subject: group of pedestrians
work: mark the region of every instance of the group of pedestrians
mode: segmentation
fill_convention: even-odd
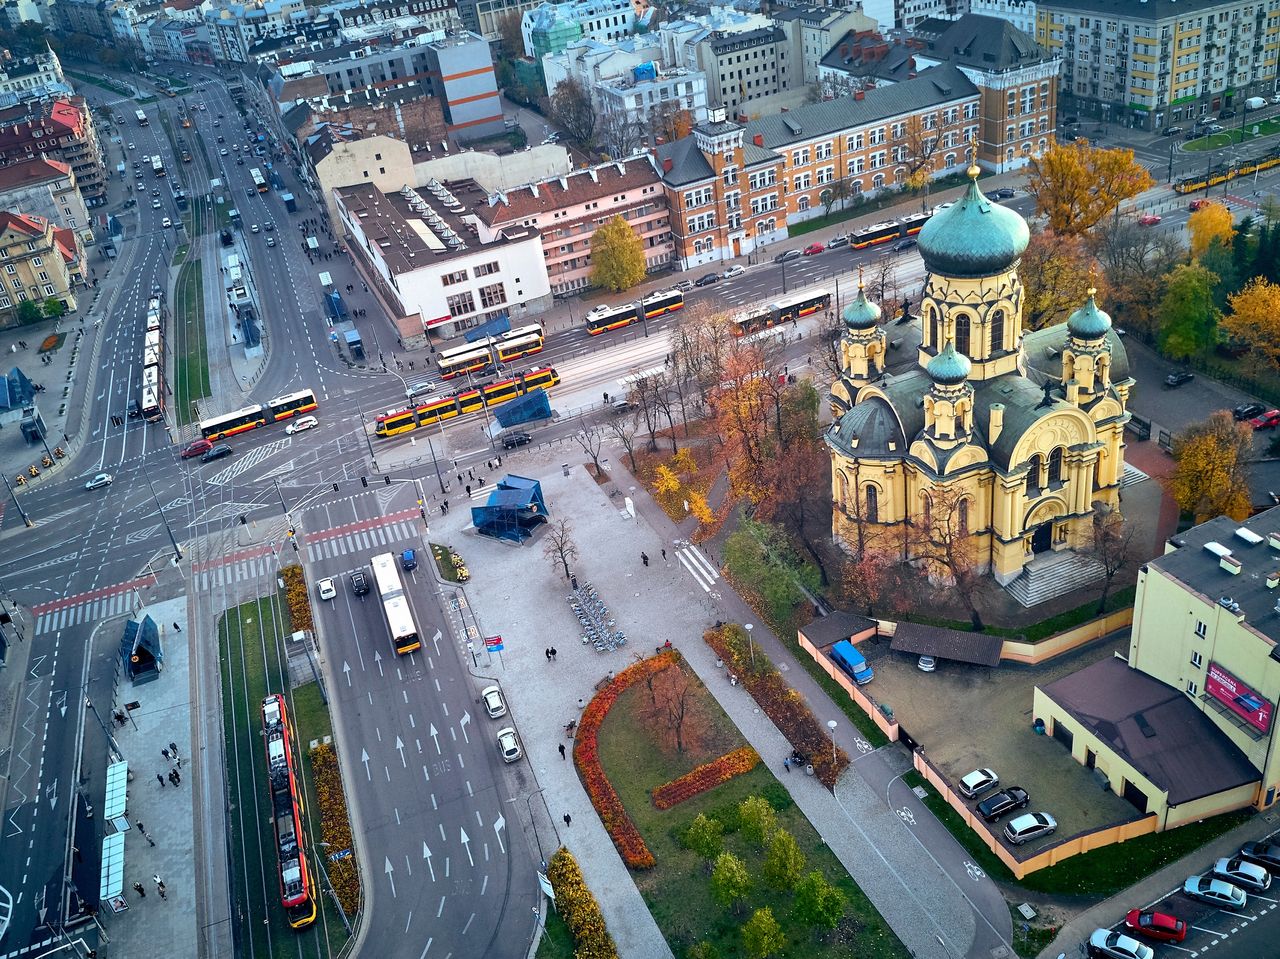
[[[182,761],[176,742],[170,742],[167,748],[161,748],[162,755],[166,762],[171,762],[172,766],[167,776],[157,773],[156,777],[163,789],[166,778],[170,784],[176,788],[180,786],[182,777],[180,772]]]

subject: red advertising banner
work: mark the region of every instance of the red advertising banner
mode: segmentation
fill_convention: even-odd
[[[1272,720],[1273,704],[1241,682],[1233,675],[1214,662],[1210,662],[1206,677],[1206,691],[1255,728],[1263,732],[1268,732]]]

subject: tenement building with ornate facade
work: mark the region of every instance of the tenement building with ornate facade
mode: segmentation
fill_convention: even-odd
[[[977,187],[978,168],[969,167],[971,182],[962,200],[932,218],[917,237],[926,272],[919,322],[923,325],[918,368],[894,377],[885,373],[886,333],[879,323],[881,310],[863,292],[843,311],[842,372],[830,391],[834,421],[825,437],[832,459],[834,540],[855,552],[871,533],[917,560],[924,551],[921,538],[942,532],[968,539],[977,562],[1003,585],[1010,584],[1040,554],[1070,550],[1088,543],[1096,509],[1119,509],[1128,400],[1133,387],[1124,346],[1092,295],[1063,324],[1026,334],[1022,327],[1024,292],[1016,269],[1030,236],[1026,222],[1017,213],[988,200]],[[949,511],[944,522],[938,518],[940,503]]]

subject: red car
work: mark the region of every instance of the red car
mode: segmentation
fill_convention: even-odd
[[[1280,409],[1272,409],[1254,418],[1249,421],[1254,430],[1273,429],[1280,425]]]
[[[1166,942],[1181,942],[1185,939],[1188,924],[1174,916],[1158,912],[1133,909],[1126,916],[1125,925],[1127,929],[1150,939]]]
[[[1162,219],[1158,214],[1144,214],[1138,218],[1138,222],[1140,225],[1147,226],[1155,225],[1160,223]]]
[[[180,454],[182,459],[192,458],[203,454],[212,448],[212,443],[206,439],[197,439],[184,448]]]
[[[825,252],[825,246],[819,242],[815,242],[806,247],[803,252],[805,256],[819,254]]]

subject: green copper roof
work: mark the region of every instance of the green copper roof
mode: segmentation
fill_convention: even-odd
[[[875,327],[881,318],[882,312],[880,307],[872,303],[866,298],[865,289],[860,281],[857,298],[845,308],[842,314],[842,318],[848,329],[869,329]]]
[[[942,351],[931,359],[926,367],[927,374],[936,383],[944,385],[957,385],[966,381],[971,370],[971,362],[967,357],[956,351],[953,342],[948,341]]]
[[[1111,317],[1097,306],[1095,298],[1096,291],[1090,288],[1086,303],[1070,315],[1067,322],[1070,335],[1083,340],[1094,340],[1104,338],[1112,326]]]
[[[1017,213],[987,199],[977,187],[977,167],[970,167],[971,182],[965,193],[954,205],[931,218],[918,235],[918,245],[926,267],[932,273],[961,278],[993,276],[1006,270],[1021,256],[1029,241],[1029,231],[1025,220]]]

